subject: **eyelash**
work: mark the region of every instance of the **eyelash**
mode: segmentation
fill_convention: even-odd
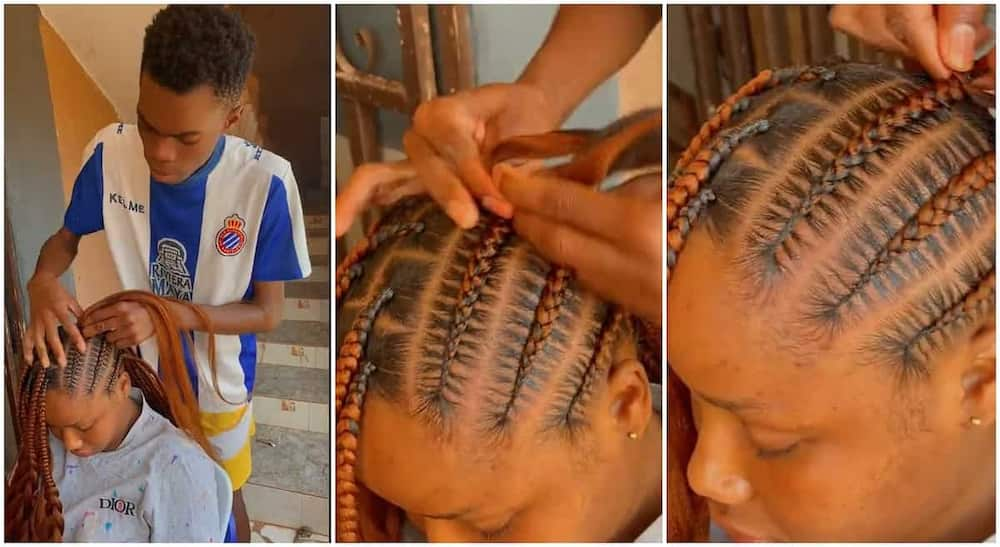
[[[799,442],[795,442],[787,447],[779,449],[766,449],[758,447],[756,449],[757,457],[761,459],[776,459],[787,456],[793,452],[799,446]]]

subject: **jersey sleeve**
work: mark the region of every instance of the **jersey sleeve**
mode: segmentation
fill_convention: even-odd
[[[88,150],[92,150],[75,180],[69,205],[64,215],[64,227],[71,232],[79,236],[90,234],[104,229],[103,208],[103,154],[104,148],[102,143],[97,143],[96,146],[88,146]]]
[[[306,236],[301,206],[294,178],[289,170],[282,176],[272,176],[259,232],[252,274],[252,280],[256,282],[287,281],[302,279],[310,275],[311,267],[306,246]]]
[[[154,543],[171,542],[222,542],[224,533],[221,527],[221,514],[214,464],[205,454],[192,450],[172,457],[159,472],[159,493],[156,506],[152,512],[150,541]]]

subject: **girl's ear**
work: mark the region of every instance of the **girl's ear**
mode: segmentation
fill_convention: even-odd
[[[620,434],[622,439],[642,437],[650,423],[653,411],[652,396],[648,378],[640,361],[632,357],[621,360],[616,359],[608,374],[607,390],[609,405],[607,409],[614,429]]]
[[[979,328],[969,341],[970,357],[963,365],[961,371],[962,409],[967,416],[965,419],[971,423],[991,426],[996,421],[996,343],[995,323],[991,321]]]
[[[116,381],[113,391],[117,396],[124,397],[129,397],[132,385],[130,375],[124,369]]]

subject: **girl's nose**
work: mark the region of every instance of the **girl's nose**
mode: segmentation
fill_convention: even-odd
[[[753,489],[747,477],[743,463],[744,448],[740,444],[738,425],[730,423],[734,418],[726,415],[724,411],[710,409],[702,407],[698,439],[687,470],[688,481],[694,491],[704,497],[725,505],[735,505],[747,502],[753,497]]]

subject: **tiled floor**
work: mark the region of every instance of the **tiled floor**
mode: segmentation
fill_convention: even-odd
[[[298,530],[291,528],[259,522],[251,522],[251,542],[256,543],[330,543],[329,536],[314,533],[305,528]]]

